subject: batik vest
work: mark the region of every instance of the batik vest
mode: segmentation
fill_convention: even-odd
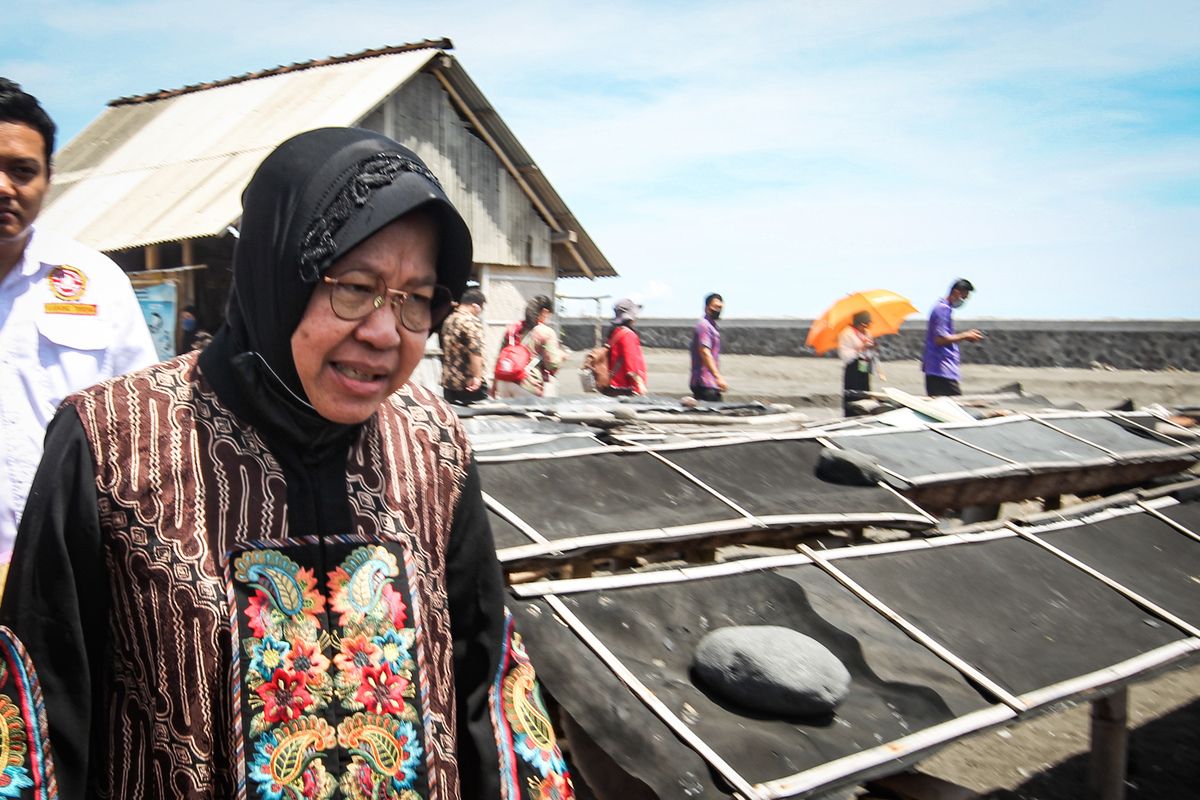
[[[446,547],[469,456],[467,443],[452,413],[423,389],[407,387],[389,399],[363,427],[349,454],[345,485],[353,518],[350,530],[325,538],[289,528],[284,473],[257,433],[230,414],[200,377],[194,353],[95,387],[71,398],[92,448],[109,586],[110,677],[95,693],[108,750],[93,759],[93,789],[110,798],[383,798],[453,800],[459,796],[451,641],[445,573]]]

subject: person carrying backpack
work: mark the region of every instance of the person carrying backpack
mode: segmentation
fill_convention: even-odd
[[[608,367],[610,379],[609,386],[600,392],[609,396],[623,396],[644,395],[646,390],[647,371],[639,336],[636,331],[636,323],[642,307],[629,298],[623,298],[614,304],[614,319],[608,339]]]
[[[532,396],[557,397],[556,374],[565,356],[557,334],[548,322],[553,313],[553,301],[545,295],[537,295],[527,303],[523,320],[512,324],[505,331],[494,373],[494,396],[498,398],[516,398]]]

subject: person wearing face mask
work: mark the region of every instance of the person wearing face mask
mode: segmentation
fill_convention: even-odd
[[[926,393],[929,397],[962,395],[961,382],[959,342],[977,342],[983,339],[983,333],[976,328],[958,334],[954,330],[952,311],[961,306],[974,290],[973,284],[968,280],[959,278],[951,287],[947,297],[939,299],[928,320],[922,366],[925,377]]]
[[[520,637],[514,632],[472,454],[457,417],[439,397],[407,381],[425,351],[425,341],[464,290],[473,257],[468,229],[433,175],[414,153],[376,132],[328,128],[297,135],[268,154],[246,188],[226,321],[207,348],[71,395],[55,416],[18,539],[0,616],[26,649],[17,683],[35,695],[39,675],[46,713],[20,719],[30,733],[25,772],[31,785],[57,785],[60,798],[383,798],[572,796],[569,780]]]
[[[695,400],[718,402],[722,400],[727,384],[719,370],[720,350],[721,338],[718,323],[723,307],[723,299],[720,294],[712,293],[705,298],[705,314],[694,326],[690,348],[691,360],[690,389]]]
[[[185,353],[195,349],[202,349],[197,342],[205,342],[211,339],[211,334],[200,328],[196,306],[188,305],[183,308],[180,317],[180,324],[181,334],[177,353]]]

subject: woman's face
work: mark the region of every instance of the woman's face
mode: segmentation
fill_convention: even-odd
[[[292,355],[300,381],[312,406],[325,419],[346,425],[364,422],[389,395],[401,387],[420,362],[428,333],[409,331],[399,323],[390,301],[358,320],[343,320],[334,313],[330,301],[331,285],[319,283],[291,339]],[[433,220],[426,214],[409,214],[382,228],[334,263],[325,275],[334,279],[353,271],[365,271],[380,276],[389,288],[428,296],[436,283],[437,229]]]

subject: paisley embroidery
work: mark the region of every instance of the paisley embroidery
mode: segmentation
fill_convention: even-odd
[[[258,784],[259,796],[268,800],[291,800],[295,798],[310,798],[324,800],[332,796],[336,782],[326,771],[320,758],[323,751],[331,749],[337,740],[332,729],[323,719],[307,717],[293,722],[288,722],[258,738],[250,777]]]
[[[47,735],[48,729],[40,684],[32,662],[22,644],[8,628],[0,626],[0,798],[30,797],[39,800],[56,800],[58,793]]]
[[[33,787],[33,782],[25,765],[26,758],[25,727],[20,710],[7,696],[0,694],[0,797],[19,797],[22,789]]]
[[[416,777],[416,767],[420,762],[423,754],[414,725],[385,715],[359,713],[341,723],[338,728],[339,743],[352,754],[351,768],[342,776],[341,785],[344,796],[356,800],[375,800],[379,798],[418,798],[418,794],[410,789]]]
[[[420,734],[416,629],[409,626],[410,610],[400,560],[387,546],[375,544],[352,547],[310,548],[306,551],[322,558],[341,551],[344,555],[319,588],[314,572],[278,550],[254,550],[237,555],[232,562],[232,575],[242,629],[251,633],[240,640],[240,698],[251,711],[248,777],[261,800],[329,800],[339,789],[342,797],[358,800],[421,800],[424,750]],[[306,552],[303,547],[287,551],[298,558]]]
[[[491,692],[492,717],[503,771],[502,790],[505,800],[516,800],[523,795],[519,790],[519,777],[524,775],[529,797],[545,800],[568,800],[573,797],[568,770],[558,746],[549,713],[542,698],[536,675],[519,634],[513,630],[513,619],[506,609],[505,629],[506,645],[501,665]]]

